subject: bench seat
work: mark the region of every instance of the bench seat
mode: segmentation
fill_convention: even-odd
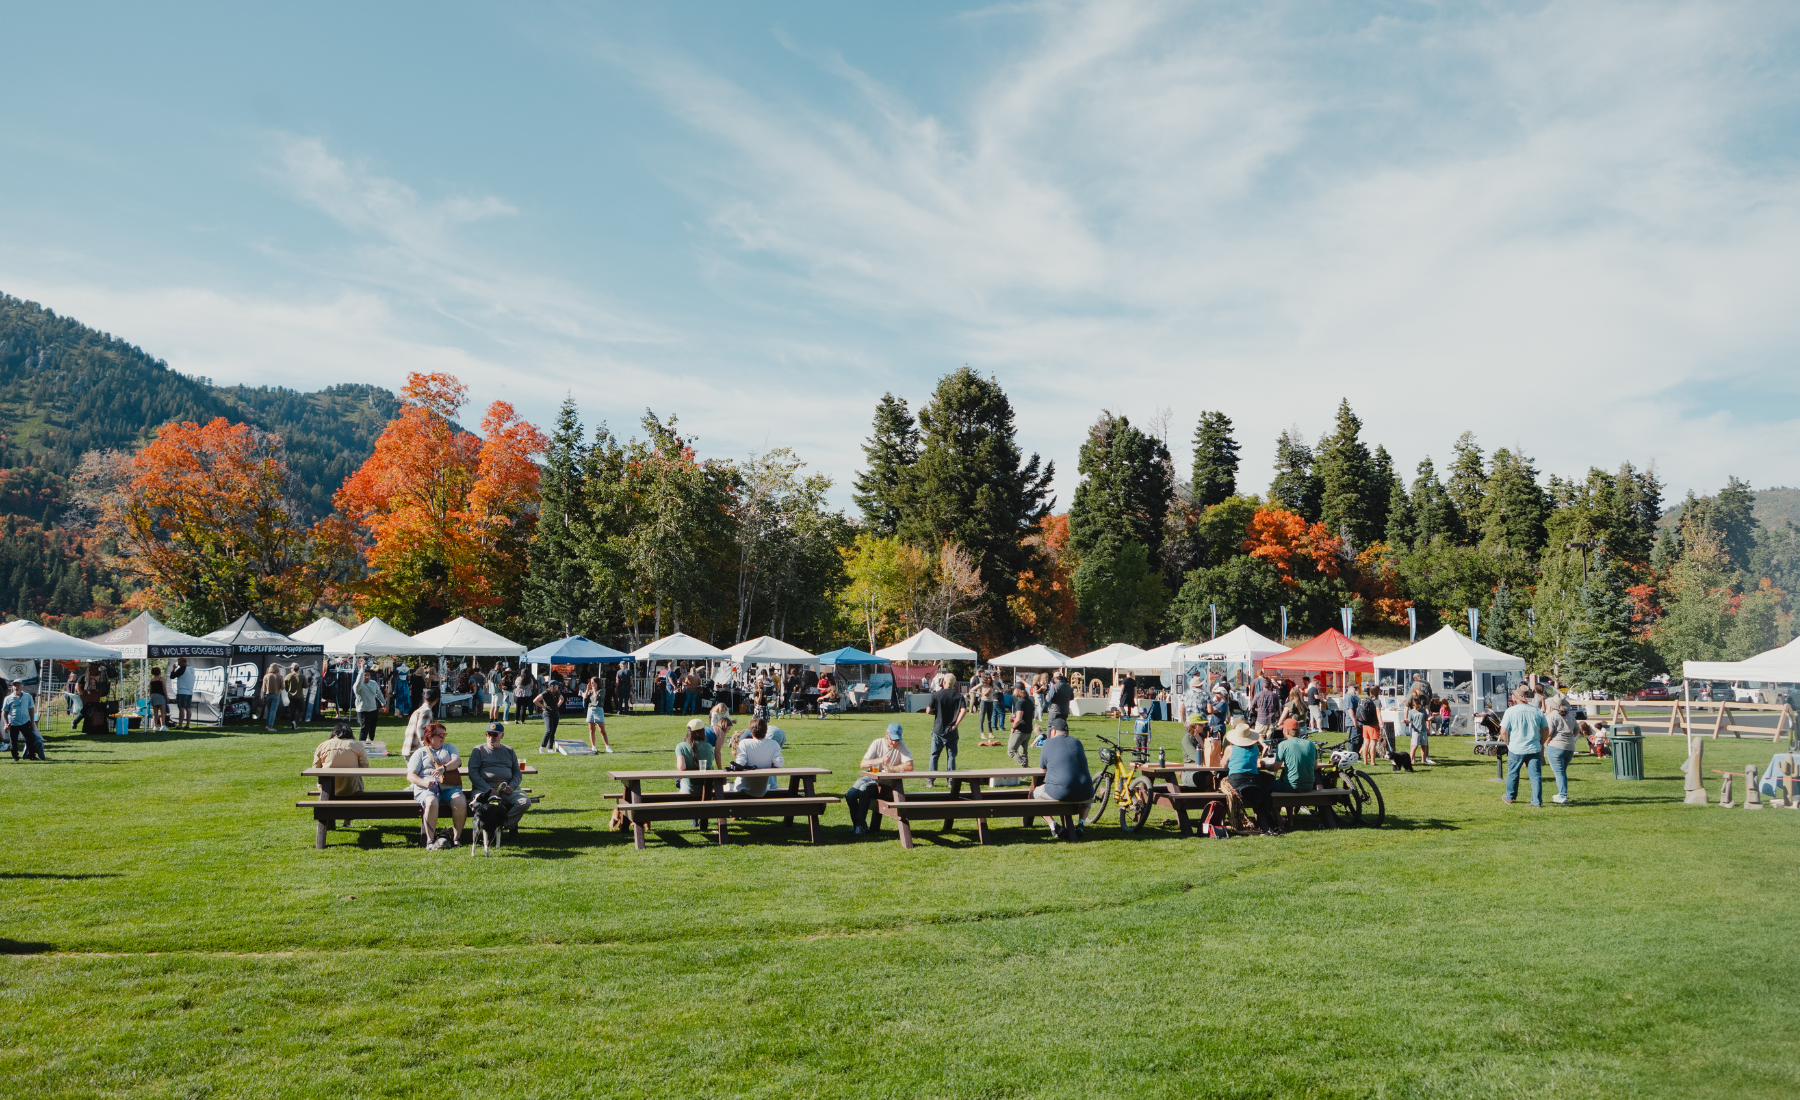
[[[879,814],[894,818],[897,822],[903,849],[914,847],[910,823],[915,820],[942,820],[947,832],[954,821],[965,818],[976,818],[978,843],[985,844],[989,840],[988,819],[992,817],[1020,817],[1026,826],[1036,816],[1060,818],[1066,835],[1072,838],[1075,823],[1091,804],[1091,800],[1055,801],[1019,797],[1001,798],[983,797],[979,798],[917,797],[909,791],[904,801],[881,800],[875,804]]]
[[[820,817],[827,808],[840,800],[835,796],[792,796],[732,799],[699,799],[683,796],[677,800],[618,802],[617,812],[633,826],[634,847],[645,848],[645,827],[648,822],[686,819],[714,821],[717,842],[726,843],[726,822],[728,818],[783,817],[785,825],[791,825],[795,817],[804,816],[809,819],[811,843],[818,844],[822,838]]]
[[[296,802],[297,808],[312,808],[317,826],[315,848],[325,849],[327,833],[341,820],[346,828],[356,819],[423,819],[424,806],[405,792],[384,792],[359,792],[373,797],[318,799]],[[517,826],[506,831],[507,840],[517,840]],[[448,814],[440,813],[440,824]]]

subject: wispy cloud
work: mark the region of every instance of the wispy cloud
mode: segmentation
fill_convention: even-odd
[[[1181,419],[1220,406],[1240,421],[1257,484],[1275,432],[1296,418],[1322,425],[1340,395],[1350,395],[1374,433],[1409,463],[1472,427],[1493,445],[1523,444],[1553,470],[1657,457],[1670,477],[1705,487],[1734,472],[1776,481],[1800,455],[1792,421],[1751,423],[1705,400],[1706,383],[1789,360],[1799,344],[1800,184],[1793,162],[1768,155],[1765,128],[1791,107],[1794,13],[1766,4],[1556,4],[1354,17],[1308,7],[1058,3],[986,14],[1019,22],[1029,41],[956,110],[930,114],[854,63],[821,53],[847,95],[798,106],[673,56],[639,62],[636,71],[676,115],[730,159],[694,185],[744,286],[878,320],[996,371],[1016,389],[1035,443],[1069,464],[1082,422],[1101,406],[1174,404]]]

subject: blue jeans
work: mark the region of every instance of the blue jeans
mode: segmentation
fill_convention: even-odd
[[[26,759],[35,758],[39,760],[45,760],[44,744],[38,732],[36,722],[31,722],[21,726],[13,726],[9,728],[10,749],[14,760],[19,760],[22,751]]]
[[[1516,798],[1520,769],[1525,765],[1529,775],[1531,790],[1531,804],[1535,806],[1542,804],[1542,777],[1541,770],[1544,753],[1540,751],[1527,754],[1509,754],[1507,762],[1506,799],[1511,802]]]
[[[1567,798],[1568,792],[1567,768],[1574,755],[1574,749],[1560,749],[1552,747],[1544,750],[1544,754],[1552,770],[1556,783],[1558,795]]]
[[[934,731],[931,741],[931,767],[933,771],[939,770],[940,758],[947,755],[949,770],[956,770],[956,764],[958,744],[958,729],[952,728],[941,732]]]
[[[265,696],[265,727],[273,730],[280,707],[279,696],[275,695]]]

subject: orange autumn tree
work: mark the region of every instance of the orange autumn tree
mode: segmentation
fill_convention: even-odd
[[[455,427],[452,419],[467,401],[467,388],[451,374],[414,372],[401,391],[402,411],[376,441],[374,453],[340,488],[333,503],[350,522],[364,548],[369,574],[354,593],[358,610],[404,630],[420,630],[462,614],[476,621],[500,619],[517,606],[528,563],[526,549],[538,502],[538,468],[534,460],[549,445],[546,437],[505,402],[493,402],[483,419],[481,437]]]
[[[98,508],[99,526],[115,538],[126,570],[147,582],[132,601],[191,633],[207,633],[253,611],[279,628],[299,625],[323,592],[328,569],[314,569],[314,559],[329,563],[331,554],[320,552],[321,528],[309,529],[298,515],[281,437],[219,417],[206,424],[173,421],[159,427],[149,445],[132,457],[116,451],[89,453],[77,475],[85,503]]]
[[[1041,567],[1019,571],[1017,593],[1007,599],[1007,606],[1022,630],[1050,647],[1066,654],[1084,653],[1088,647],[1086,629],[1078,620],[1078,608],[1073,586],[1072,575],[1076,562],[1070,549],[1068,514],[1046,515],[1039,523],[1038,530],[1024,539],[1024,544],[1042,552],[1037,561]]]
[[[1284,584],[1292,590],[1303,577],[1336,578],[1340,573],[1343,542],[1322,523],[1309,523],[1302,517],[1279,507],[1258,507],[1249,522],[1243,548],[1250,556],[1267,561],[1276,568]]]

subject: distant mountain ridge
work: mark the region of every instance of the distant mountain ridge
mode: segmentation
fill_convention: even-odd
[[[0,292],[0,612],[64,624],[85,636],[124,619],[129,584],[105,566],[104,547],[80,534],[56,528],[57,511],[70,494],[70,478],[86,452],[101,449],[136,450],[149,441],[158,426],[172,420],[206,422],[221,416],[278,434],[284,439],[297,497],[312,519],[329,514],[335,490],[372,454],[375,438],[398,413],[398,398],[389,390],[369,385],[337,385],[310,394],[279,387],[219,387],[177,371],[137,347],[33,303]]]
[[[278,387],[219,387],[173,370],[139,348],[33,303],[0,293],[0,511],[46,521],[66,491],[66,481],[87,451],[98,449],[136,449],[148,441],[157,426],[174,419],[204,422],[220,416],[280,434],[286,443],[289,465],[300,484],[299,498],[315,517],[329,514],[335,489],[372,453],[374,440],[398,411],[398,399],[387,389],[366,385],[338,385],[309,394]]]
[[[1789,520],[1800,526],[1800,488],[1779,486],[1756,491],[1751,513],[1763,527],[1778,528]],[[1683,506],[1679,503],[1667,511],[1659,522],[1659,526],[1668,526],[1679,521]]]

